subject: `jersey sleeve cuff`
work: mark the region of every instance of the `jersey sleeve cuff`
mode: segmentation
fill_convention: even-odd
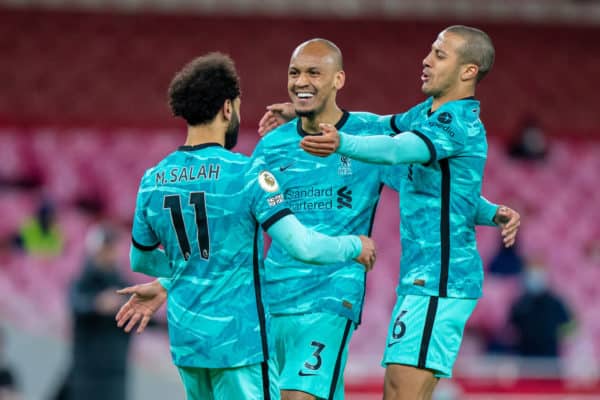
[[[395,133],[391,136],[396,135],[402,132],[398,126],[396,124],[395,120],[397,115],[395,114],[391,116],[390,123],[390,127],[394,132]]]
[[[412,132],[424,141],[429,150],[430,154],[430,156],[429,160],[425,163],[423,165],[427,166],[437,159],[437,153],[435,147],[429,137],[428,137],[424,134],[421,132],[414,130],[410,132]]]
[[[161,242],[159,242],[154,245],[145,245],[141,244],[138,242],[132,237],[132,242],[133,246],[142,251],[151,251],[159,247],[160,243]]]
[[[278,221],[285,216],[293,214],[293,213],[290,208],[285,208],[277,212],[262,223],[262,227],[264,231],[268,231],[269,228]]]

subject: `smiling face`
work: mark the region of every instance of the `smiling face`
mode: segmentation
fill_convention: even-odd
[[[458,35],[451,32],[442,31],[439,35],[436,40],[432,45],[431,50],[423,61],[423,70],[421,78],[423,83],[421,88],[424,94],[435,97],[440,97],[454,90],[461,82],[461,75],[463,74],[465,67],[460,55],[460,48],[464,45],[465,39]]]
[[[309,41],[299,46],[292,55],[288,71],[288,92],[297,114],[301,116],[314,117],[330,107],[335,107],[335,99],[337,91],[343,87],[344,81],[344,73],[341,67],[341,57],[329,46],[325,43],[320,41]]]

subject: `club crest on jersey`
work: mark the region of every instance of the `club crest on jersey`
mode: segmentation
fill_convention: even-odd
[[[343,156],[340,156],[340,164],[338,168],[338,175],[343,176],[352,175],[352,170],[351,161],[349,157],[341,155]]]
[[[442,112],[437,118],[440,123],[445,124],[449,124],[452,122],[453,118],[451,114],[447,112]]]
[[[274,176],[270,172],[266,171],[262,171],[259,173],[258,180],[259,184],[262,189],[267,192],[275,192],[279,190],[279,186]]]

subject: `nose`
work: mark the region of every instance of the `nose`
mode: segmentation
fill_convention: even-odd
[[[423,68],[424,67],[431,67],[431,51],[422,61]]]
[[[300,73],[298,76],[298,77],[295,82],[295,86],[299,86],[300,87],[305,86],[308,84],[308,80],[306,74],[304,73]]]

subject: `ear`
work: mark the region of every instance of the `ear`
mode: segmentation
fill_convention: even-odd
[[[225,120],[230,121],[232,117],[234,110],[234,108],[232,100],[228,99],[226,99],[224,103],[222,108],[223,116]]]
[[[334,79],[334,85],[335,89],[339,91],[340,90],[344,87],[345,81],[345,73],[342,69],[341,71],[336,72]]]
[[[463,70],[461,74],[461,80],[466,81],[472,80],[476,80],[479,71],[479,67],[475,64],[468,64],[464,65]]]

